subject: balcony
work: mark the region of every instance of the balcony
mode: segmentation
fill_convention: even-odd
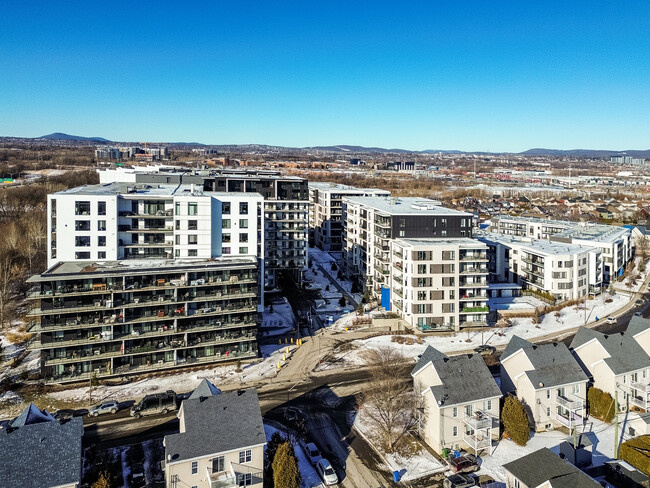
[[[560,395],[558,394],[555,398],[555,403],[559,405],[568,410],[576,410],[584,408],[584,400],[576,396],[571,394],[567,395]]]
[[[464,422],[474,430],[487,429],[492,427],[494,419],[482,411],[478,410],[472,415],[464,414]]]
[[[576,426],[583,424],[583,417],[575,412],[571,412],[570,414],[562,414],[556,411],[555,419],[560,423],[566,427],[570,429]]]
[[[525,257],[522,257],[522,261],[531,265],[534,265],[540,267],[543,271],[544,265],[544,260],[543,258],[539,258],[535,256],[531,257]]]
[[[461,314],[478,313],[488,313],[489,311],[489,307],[487,306],[477,306],[473,307],[469,307],[463,308],[460,311]]]
[[[465,294],[460,297],[460,301],[464,302],[469,301],[483,301],[488,300],[487,294]]]
[[[460,261],[463,262],[474,261],[478,262],[487,261],[487,254],[485,253],[468,253],[464,254],[460,254]]]
[[[485,449],[489,449],[492,445],[492,441],[491,436],[484,433],[469,433],[465,432],[463,435],[463,439],[476,453],[480,451]]]
[[[488,270],[487,267],[466,267],[461,269],[460,274],[464,275],[488,274]]]

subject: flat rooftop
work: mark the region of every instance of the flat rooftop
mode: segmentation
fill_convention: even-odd
[[[476,233],[475,237],[483,242],[490,242],[502,244],[507,246],[513,244],[534,254],[555,255],[572,255],[586,252],[591,250],[596,251],[597,249],[591,246],[584,246],[539,239],[535,239],[516,236],[505,235],[491,232],[480,231]]]
[[[54,193],[54,195],[121,195],[127,197],[161,197],[184,196],[209,196],[218,198],[243,196],[240,192],[235,193],[227,192],[203,191],[202,187],[197,188],[197,185],[185,184],[166,184],[113,182],[111,183],[92,185],[85,185]],[[242,194],[247,197],[256,196],[262,198],[261,194],[253,192]]]
[[[450,209],[442,206],[440,201],[422,198],[412,197],[348,197],[346,201],[372,208],[381,212],[393,215],[416,215],[465,216],[469,218],[473,217],[472,213]]]
[[[375,192],[384,193],[390,195],[390,191],[374,188],[367,188],[353,187],[355,186],[326,182],[309,182],[307,187],[316,189],[320,191],[352,192]]]
[[[457,246],[473,248],[486,248],[485,244],[474,239],[466,238],[459,238],[409,238],[395,239],[395,243],[405,247],[411,247],[415,248],[422,247],[430,247],[434,246],[439,247]]]
[[[205,269],[209,267],[222,268],[245,266],[246,267],[257,266],[257,259],[254,255],[193,260],[187,259],[153,259],[108,261],[104,262],[84,261],[77,261],[59,262],[40,275],[35,275],[29,278],[27,282],[38,282],[67,277],[85,277],[115,275],[121,275],[131,273],[137,274],[192,271]]]

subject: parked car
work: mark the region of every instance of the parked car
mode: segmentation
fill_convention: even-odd
[[[72,409],[61,409],[56,411],[53,415],[54,418],[59,421],[64,420],[68,420],[74,417],[83,416],[88,414],[90,410],[84,409],[80,409],[76,410]]]
[[[644,305],[645,301],[640,299],[637,299],[635,302],[636,305],[639,306]]]
[[[607,323],[612,324],[616,324],[617,322],[617,318],[613,317],[608,317],[607,319]]]
[[[478,478],[474,477],[470,475],[462,474],[455,474],[451,476],[444,479],[443,484],[444,488],[467,488],[472,487],[477,485]]]
[[[287,407],[284,413],[285,420],[292,422],[301,421],[307,420],[305,414],[299,409],[295,407]]]
[[[464,473],[476,471],[480,468],[479,467],[476,456],[470,454],[466,454],[450,460],[448,465],[453,473]]]
[[[328,460],[321,458],[316,464],[316,469],[321,478],[326,485],[334,485],[338,483],[338,478],[334,470]]]
[[[98,415],[110,413],[113,414],[119,410],[119,406],[117,401],[113,400],[106,400],[94,406],[89,409],[89,416],[93,416],[97,417]]]
[[[306,446],[307,455],[312,465],[316,465],[321,458],[321,456],[320,452],[314,443],[307,443]]]
[[[643,313],[639,311],[637,313],[636,311],[634,315],[639,317],[643,317]]]
[[[474,349],[474,353],[475,352],[482,355],[490,355],[495,353],[497,349],[493,346],[489,345],[481,345],[475,348]]]
[[[171,411],[177,410],[178,407],[176,391],[168,390],[164,393],[152,394],[146,396],[131,408],[130,415],[136,418],[139,418],[143,416],[159,414],[166,414]]]

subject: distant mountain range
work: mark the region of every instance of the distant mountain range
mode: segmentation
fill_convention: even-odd
[[[446,150],[430,149],[418,151],[396,148],[389,149],[377,147],[368,147],[352,145],[339,145],[296,148],[255,144],[235,145],[211,145],[192,142],[178,142],[174,143],[163,143],[172,146],[192,146],[215,147],[232,150],[236,148],[245,149],[254,149],[306,151],[310,152],[319,151],[346,154],[359,153],[402,154],[406,155],[429,154],[483,154],[487,155],[496,154],[509,154],[529,156],[577,157],[594,158],[607,158],[611,156],[627,155],[633,157],[650,159],[650,149],[644,150],[627,150],[623,151],[613,150],[578,149],[566,150],[535,148],[518,153],[467,152],[459,150]],[[116,142],[100,137],[86,137],[57,132],[32,139],[42,140],[99,143],[111,143]]]

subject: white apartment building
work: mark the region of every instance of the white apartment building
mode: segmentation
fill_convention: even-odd
[[[524,289],[551,294],[556,300],[565,301],[600,293],[602,288],[602,253],[598,248],[569,244],[483,232],[477,235],[478,240],[486,244],[488,251],[488,269],[490,282],[507,282],[519,284]]]
[[[487,304],[487,245],[476,240],[467,238],[453,238],[451,239],[397,239],[392,241],[391,266],[389,270],[389,281],[391,310],[397,312],[412,326],[424,331],[443,329],[458,330],[465,327],[478,327],[487,326],[487,315],[489,311]]]
[[[222,256],[240,256],[249,255],[261,257],[264,243],[263,230],[262,196],[258,194],[235,194],[220,192],[204,192],[202,188],[192,185],[161,185],[112,183],[104,185],[83,186],[52,194],[48,198],[48,267],[60,261],[112,261],[124,259],[141,259],[160,258],[164,259],[187,258],[207,259]]]
[[[357,188],[352,186],[325,182],[308,182],[310,203],[309,216],[309,226],[314,245],[325,251],[341,251],[343,243],[343,214],[342,210],[343,198],[357,196],[390,197],[390,192],[385,190],[364,188]]]
[[[343,254],[344,270],[349,278],[353,279],[364,289],[370,290],[374,295],[382,297],[382,306],[390,310],[390,296],[391,242],[395,239],[423,239],[472,238],[472,214],[442,207],[438,201],[421,198],[350,197],[344,199],[343,211],[344,217],[344,243]]]
[[[552,241],[597,248],[601,250],[603,264],[602,268],[603,284],[607,285],[614,278],[622,274],[626,265],[634,257],[632,233],[630,229],[616,226],[580,222],[562,221],[530,217],[498,215],[493,218],[488,231],[499,234],[537,239],[548,239]]]

